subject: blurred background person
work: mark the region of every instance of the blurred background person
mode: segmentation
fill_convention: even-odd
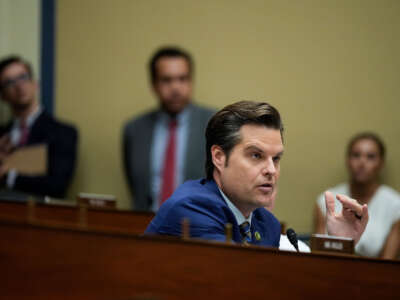
[[[334,195],[339,194],[344,194],[356,199],[362,204],[368,204],[369,214],[370,218],[367,227],[360,240],[355,247],[356,253],[363,256],[387,258],[392,259],[396,258],[399,252],[400,246],[400,194],[389,186],[380,183],[379,175],[383,167],[385,159],[385,146],[381,139],[374,133],[362,133],[353,137],[348,144],[346,161],[349,174],[349,182],[341,184],[333,188],[329,189]],[[315,207],[314,218],[314,232],[322,234],[326,232],[325,221],[326,209],[323,194],[321,194],[318,199]],[[339,201],[335,201],[335,210],[338,211],[342,208]]]
[[[1,163],[0,172],[1,184],[3,189],[0,194],[1,198],[20,200],[26,200],[28,195],[45,196],[60,198],[64,197],[73,175],[76,161],[78,132],[74,127],[60,122],[47,113],[40,105],[37,97],[38,87],[37,81],[33,79],[33,74],[30,64],[18,56],[11,56],[0,61],[0,96],[10,107],[13,119],[0,129],[0,155]],[[12,152],[18,149],[39,144],[47,145],[47,171],[45,175],[37,176],[22,174],[17,169],[10,169],[4,161]]]
[[[157,211],[160,206],[172,193],[178,185],[189,179],[196,179],[204,176],[205,150],[205,141],[204,134],[207,123],[214,111],[194,104],[192,98],[194,65],[190,54],[181,49],[173,47],[166,47],[158,50],[151,59],[149,64],[150,78],[153,91],[159,102],[158,108],[142,115],[138,116],[127,123],[123,132],[123,156],[126,176],[132,196],[132,202],[134,209],[148,211],[148,210]]]

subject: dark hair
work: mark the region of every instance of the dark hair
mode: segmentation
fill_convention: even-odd
[[[156,51],[154,55],[152,57],[149,63],[149,65],[151,80],[154,84],[157,78],[157,72],[156,65],[158,60],[165,57],[170,58],[183,58],[187,61],[189,68],[189,74],[192,75],[194,67],[193,61],[191,55],[187,52],[177,47],[163,47]]]
[[[24,65],[27,71],[30,78],[33,78],[32,68],[30,64],[31,63],[29,63],[18,56],[10,56],[0,61],[0,78],[1,78],[3,71],[10,65],[14,63],[20,63]],[[0,89],[2,88],[0,84]]]
[[[281,136],[283,140],[283,124],[278,110],[269,104],[264,102],[244,101],[240,101],[225,107],[213,116],[208,123],[206,131],[206,171],[207,179],[212,179],[213,175],[214,165],[212,161],[211,148],[213,145],[217,145],[221,147],[227,157],[227,161],[234,146],[240,143],[241,137],[239,133],[240,128],[246,124],[254,124],[280,130]]]
[[[383,160],[385,158],[386,152],[385,146],[382,140],[377,134],[370,132],[364,132],[356,135],[352,137],[348,144],[347,151],[347,156],[350,156],[353,147],[355,143],[361,140],[369,140],[373,141],[377,145],[379,150],[380,156]]]

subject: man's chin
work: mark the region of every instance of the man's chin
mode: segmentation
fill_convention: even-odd
[[[31,104],[29,100],[25,101],[22,101],[18,103],[13,104],[12,106],[14,110],[19,112],[24,111],[29,108]]]
[[[179,113],[186,107],[189,102],[189,100],[183,99],[179,98],[181,99],[175,99],[169,100],[164,102],[163,105],[164,110],[168,112],[169,113],[175,113],[175,114]]]
[[[31,105],[31,101],[29,100],[25,100],[27,101],[20,101],[17,103],[13,103],[12,106],[13,110],[17,112],[21,112],[26,111]]]
[[[257,201],[258,207],[263,207],[269,210],[272,210],[273,208],[273,200],[272,193],[271,195],[262,197],[262,198]]]
[[[164,106],[164,110],[168,113],[174,115],[179,114],[182,110],[183,112],[183,110],[185,106],[183,105],[175,105],[171,104],[173,105]]]

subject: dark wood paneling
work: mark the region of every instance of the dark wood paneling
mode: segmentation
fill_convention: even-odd
[[[149,212],[144,212],[124,211],[111,209],[93,208],[88,208],[86,211],[86,216],[87,226],[92,227],[100,227],[120,230],[138,234],[142,234],[154,216],[154,214]],[[42,221],[50,221],[60,223],[66,223],[71,225],[80,223],[81,212],[80,207],[74,206],[66,206],[43,204],[36,204],[34,208],[34,219]],[[0,217],[13,219],[26,220],[28,216],[28,204],[17,202],[0,201]]]
[[[66,299],[127,300],[142,296],[151,296],[155,299],[314,299],[400,299],[400,262],[315,254],[300,254],[259,247],[247,247],[214,243],[145,237],[127,234],[113,234],[97,230],[84,230],[51,226],[31,225],[25,223],[0,220],[0,265],[1,299]]]

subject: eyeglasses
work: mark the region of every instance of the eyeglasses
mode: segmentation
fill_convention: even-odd
[[[6,89],[14,87],[19,83],[17,82],[27,82],[31,80],[31,76],[27,73],[24,73],[12,79],[8,79],[4,81],[4,82],[0,84],[0,88],[2,89]]]

